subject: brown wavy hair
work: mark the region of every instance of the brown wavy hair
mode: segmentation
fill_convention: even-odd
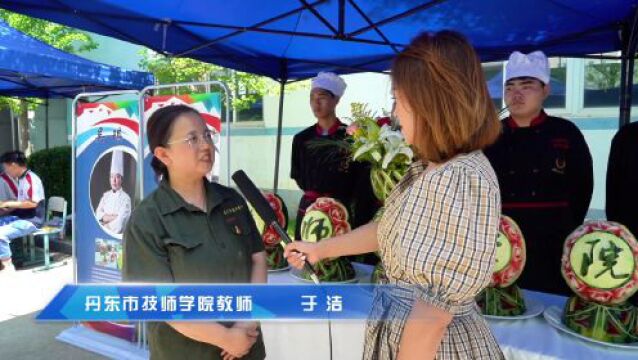
[[[499,135],[501,127],[493,104],[490,98],[479,58],[471,45],[463,35],[450,31],[443,31],[436,33],[421,33],[393,61],[391,72],[393,90],[399,91],[413,112],[415,134],[413,144],[417,154],[423,161],[444,162],[459,154],[480,150],[495,142]]]

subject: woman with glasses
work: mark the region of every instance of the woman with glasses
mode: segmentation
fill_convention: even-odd
[[[266,258],[262,241],[243,198],[233,189],[205,180],[214,163],[214,142],[216,134],[208,129],[197,111],[184,105],[161,108],[150,117],[147,125],[148,143],[153,154],[152,167],[161,180],[159,187],[135,209],[124,233],[124,256],[123,275],[126,282],[167,283],[265,283],[267,275]],[[257,322],[222,323],[208,322],[156,322],[148,324],[151,359],[176,359],[186,357],[190,359],[265,359],[265,349]]]

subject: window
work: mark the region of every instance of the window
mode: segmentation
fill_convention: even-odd
[[[254,101],[248,108],[237,111],[237,122],[250,121],[263,121],[263,97],[260,97]]]
[[[619,107],[621,73],[621,65],[620,60],[600,59],[589,59],[585,61],[584,82],[584,107],[594,108],[609,107]],[[638,88],[634,85],[632,97],[638,96]],[[638,84],[638,74],[634,71],[634,84]],[[619,52],[607,54],[608,55],[619,56]]]
[[[550,81],[551,90],[550,94],[544,103],[544,108],[565,108],[566,106],[567,73],[567,65],[566,59],[560,58],[550,58],[549,61],[551,70]]]
[[[487,84],[489,94],[493,101],[495,108],[499,111],[501,110],[503,103],[502,104],[503,90],[503,63],[499,62],[493,63],[486,63],[482,64],[483,71]]]

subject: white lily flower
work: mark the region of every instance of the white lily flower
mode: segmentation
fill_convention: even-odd
[[[354,154],[353,157],[354,160],[358,160],[358,158],[365,154],[374,148],[375,144],[376,143],[370,142],[366,142],[368,143],[364,143],[361,147],[360,146]]]
[[[386,147],[386,153],[383,159],[382,167],[385,171],[391,162],[393,162],[396,157],[402,154],[406,156],[406,163],[409,163],[413,156],[412,149],[408,146],[402,145],[404,146]]]

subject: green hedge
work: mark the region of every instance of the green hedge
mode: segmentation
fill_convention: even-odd
[[[72,192],[71,167],[72,153],[70,145],[37,151],[33,153],[27,160],[28,167],[38,175],[42,180],[44,186],[47,199],[52,196],[60,196],[66,199],[68,206],[68,213],[70,213]]]

